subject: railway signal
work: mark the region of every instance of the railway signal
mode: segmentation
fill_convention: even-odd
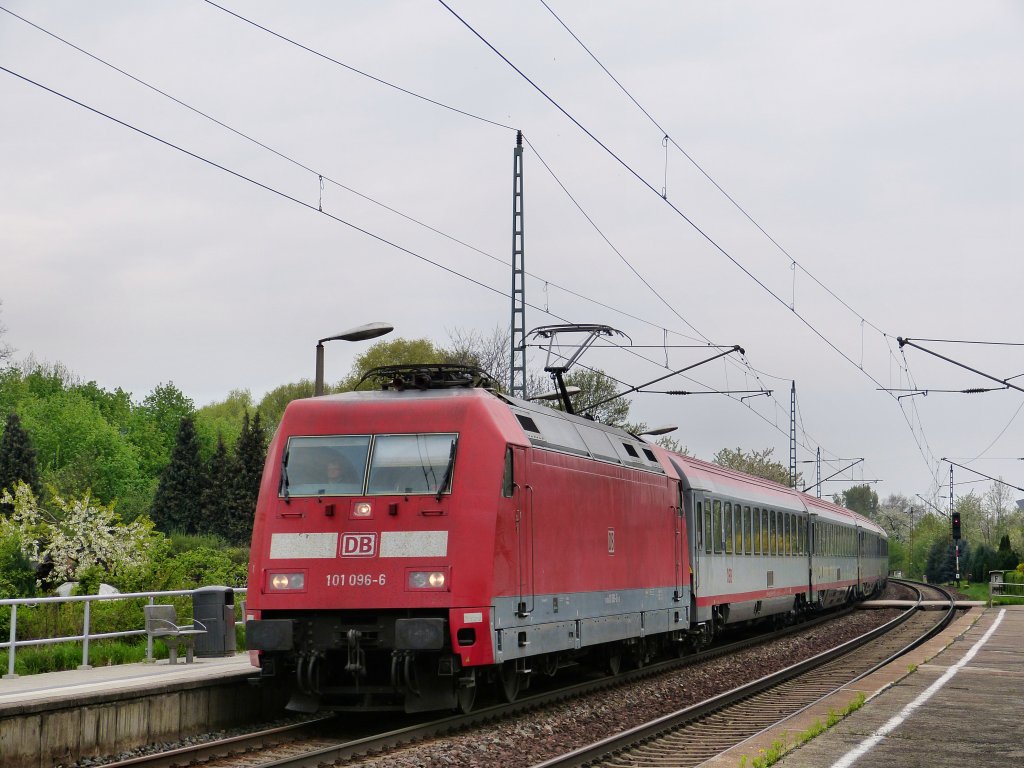
[[[951,516],[952,534],[952,538],[958,541],[961,537],[961,513],[954,511]]]

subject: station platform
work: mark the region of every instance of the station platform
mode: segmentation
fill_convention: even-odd
[[[225,657],[197,658],[190,664],[182,660],[171,666],[166,660],[107,666],[28,675],[0,679],[0,717],[8,716],[13,712],[39,711],[50,708],[56,703],[65,706],[74,706],[119,698],[124,698],[125,694],[162,688],[180,687],[224,678],[245,677],[258,671],[250,662],[248,652]]]
[[[259,673],[250,663],[248,652],[225,657],[197,658],[191,663],[169,664],[166,660],[30,675],[0,679],[0,765],[4,768],[45,768],[118,753],[140,746],[278,717],[285,706],[280,694],[265,687],[253,688],[249,680]]]
[[[778,725],[749,739],[703,765],[718,768],[752,765],[754,760],[786,744],[787,752],[774,765],[783,768],[847,768],[855,765],[876,768],[957,765],[984,768],[1024,764],[1024,741],[1020,736],[1024,721],[1024,630],[1024,606],[973,607],[938,636],[874,674],[847,686]],[[817,723],[827,723],[830,712],[842,713],[862,693],[866,700],[863,706],[817,736],[793,748]]]

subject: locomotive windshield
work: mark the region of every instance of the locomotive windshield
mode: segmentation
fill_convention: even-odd
[[[457,439],[456,433],[431,434],[290,437],[284,459],[280,493],[281,497],[312,496],[422,494],[441,494],[449,489]]]

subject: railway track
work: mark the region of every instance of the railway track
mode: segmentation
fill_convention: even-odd
[[[535,768],[568,768],[572,766],[619,768],[647,765],[683,768],[698,765],[810,705],[849,683],[866,676],[935,635],[951,622],[956,613],[954,596],[935,586],[901,582],[916,592],[918,605],[926,599],[925,592],[942,595],[950,607],[939,615],[912,609],[890,623],[832,650],[712,699],[540,764]]]
[[[106,768],[166,768],[201,763],[207,766],[258,766],[262,768],[319,765],[340,761],[346,762],[406,748],[411,744],[467,732],[529,712],[560,705],[601,690],[634,684],[643,678],[662,675],[685,666],[700,664],[716,658],[729,657],[745,649],[776,640],[783,636],[807,631],[822,623],[835,620],[836,614],[792,627],[780,632],[732,643],[691,656],[600,679],[587,679],[570,686],[540,692],[513,703],[487,707],[471,714],[419,721],[384,734],[379,732],[379,720],[346,716],[320,719],[231,738],[178,748],[172,751],[108,763]],[[840,612],[839,617],[849,614],[849,610]]]

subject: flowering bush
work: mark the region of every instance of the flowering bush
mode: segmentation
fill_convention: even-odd
[[[112,505],[101,505],[86,494],[83,498],[67,500],[57,494],[52,495],[53,512],[41,507],[27,483],[17,483],[13,494],[6,490],[0,498],[0,502],[14,507],[11,516],[0,518],[0,538],[17,541],[23,555],[32,562],[52,564],[52,570],[47,580],[53,583],[79,580],[101,568],[107,580],[112,581],[147,564],[154,544],[153,523],[144,517],[127,524],[123,523]]]

